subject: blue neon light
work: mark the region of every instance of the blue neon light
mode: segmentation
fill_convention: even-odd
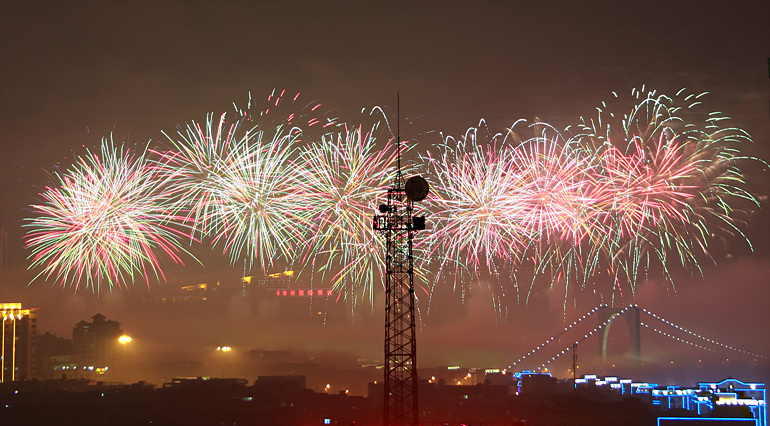
[[[757,425],[757,419],[741,418],[724,418],[702,417],[659,417],[657,424],[659,426],[670,426],[686,422],[699,422],[699,425],[706,426],[713,423],[715,425],[722,422],[732,422],[732,424],[739,424],[743,426]]]

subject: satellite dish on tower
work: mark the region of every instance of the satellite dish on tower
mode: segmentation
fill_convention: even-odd
[[[429,192],[429,186],[426,180],[420,176],[413,176],[406,181],[405,187],[405,191],[408,198],[412,201],[421,201],[426,198]]]

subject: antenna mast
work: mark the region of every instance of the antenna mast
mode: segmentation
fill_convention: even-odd
[[[425,217],[413,217],[413,202],[423,200],[428,194],[428,183],[417,175],[404,182],[401,169],[400,114],[400,101],[397,97],[398,124],[397,129],[397,148],[398,152],[397,169],[392,187],[387,190],[387,204],[380,205],[374,217],[373,228],[386,237],[385,270],[385,286],[386,296],[385,319],[384,406],[384,426],[415,426],[419,425],[418,414],[418,384],[416,354],[415,315],[415,300],[413,266],[413,238],[416,231],[425,229]]]
[[[400,128],[400,93],[397,93],[397,175],[396,179],[398,180],[401,175],[401,151]]]

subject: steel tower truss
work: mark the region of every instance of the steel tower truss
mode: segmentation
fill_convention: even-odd
[[[418,229],[424,229],[424,218],[413,218],[413,201],[407,196],[404,181],[399,169],[393,187],[387,191],[387,203],[380,206],[380,214],[374,216],[374,228],[386,237],[385,276],[386,305],[385,318],[384,415],[384,426],[418,426],[418,402],[415,321],[415,298],[413,274],[413,237]],[[414,223],[423,220],[422,225]]]

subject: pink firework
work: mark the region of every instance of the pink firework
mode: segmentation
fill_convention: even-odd
[[[183,263],[180,254],[186,253],[183,248],[185,219],[172,215],[164,189],[165,179],[148,165],[142,152],[138,155],[116,148],[111,141],[104,141],[100,155],[89,153],[58,178],[57,186],[47,187],[40,195],[43,203],[31,206],[35,215],[27,221],[26,246],[33,251],[31,268],[43,268],[36,278],[54,278],[63,285],[83,286],[97,293],[103,290],[123,287],[143,278],[149,286],[149,275],[164,279],[159,253],[177,263]]]

